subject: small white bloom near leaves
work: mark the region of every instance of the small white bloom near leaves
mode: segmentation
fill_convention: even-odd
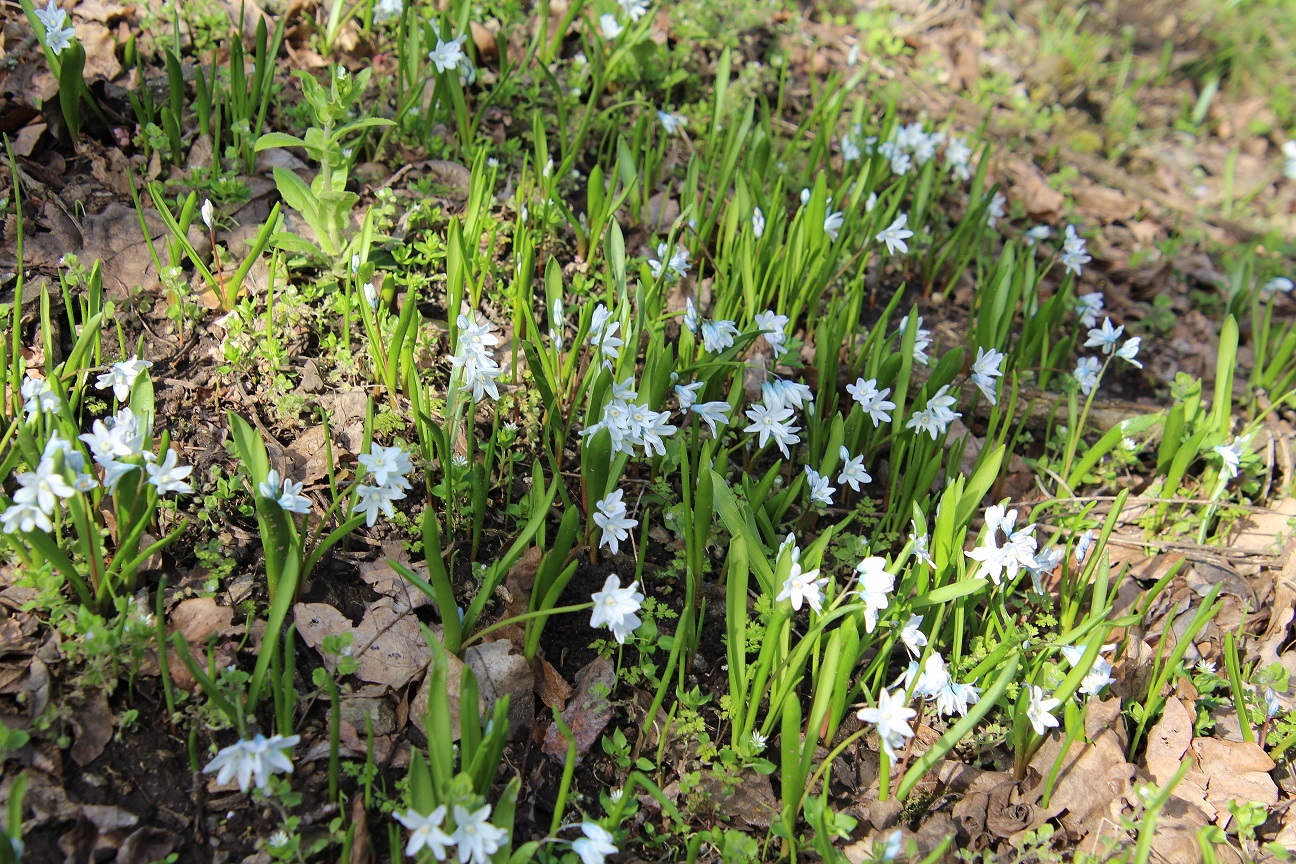
[[[56,411],[61,404],[57,392],[52,389],[47,380],[37,378],[28,370],[21,386],[21,395],[24,401],[24,409],[30,422],[45,411]]]
[[[685,248],[677,244],[673,249],[665,243],[659,243],[657,249],[657,258],[653,258],[647,261],[655,279],[660,278],[665,270],[667,281],[686,275],[690,268],[690,252]]]
[[[150,462],[144,466],[149,476],[149,482],[157,488],[159,494],[173,493],[182,494],[192,494],[194,490],[190,484],[184,481],[192,471],[192,466],[185,466],[179,465],[175,451],[168,449],[164,458],[160,463]]]
[[[119,402],[125,402],[129,397],[133,386],[140,373],[153,365],[151,361],[143,360],[139,358],[132,358],[114,363],[108,372],[101,374],[96,380],[96,388],[100,390],[112,389],[115,397]]]
[[[992,348],[987,352],[984,348],[978,347],[976,359],[971,368],[971,380],[987,398],[991,405],[997,404],[996,387],[998,383],[997,379],[1003,376],[1002,365],[1006,355]]]
[[[1004,217],[1007,200],[1000,192],[996,192],[992,198],[987,208],[987,224],[989,228],[994,228],[1000,218]]]
[[[659,121],[667,135],[675,135],[679,133],[688,122],[688,118],[682,115],[659,110],[657,113]]]
[[[600,16],[600,25],[604,38],[610,40],[615,40],[624,31],[624,27],[619,23],[614,15],[610,13],[605,13]]]
[[[1077,276],[1081,275],[1082,266],[1093,259],[1086,251],[1086,241],[1078,236],[1074,225],[1068,225],[1065,230],[1063,253],[1060,259],[1065,269]]]
[[[862,455],[852,458],[846,446],[841,445],[839,454],[843,462],[843,467],[837,478],[837,483],[849,485],[854,492],[860,492],[860,485],[872,482],[871,476],[864,467]]]
[[[428,53],[428,58],[439,73],[451,72],[457,70],[467,59],[462,50],[462,46],[466,39],[466,34],[462,34],[447,42],[438,37],[436,48]]]
[[[701,322],[700,327],[704,350],[710,353],[720,353],[733,346],[736,338],[740,333],[734,321],[724,320],[708,321]]]
[[[619,576],[611,574],[606,579],[602,590],[593,594],[591,598],[594,604],[590,626],[596,628],[606,625],[612,632],[618,643],[624,644],[627,637],[642,623],[637,614],[646,596],[637,591],[637,581],[624,588],[620,586]]]
[[[807,464],[804,468],[809,489],[810,499],[812,503],[828,506],[832,505],[832,499],[835,489],[829,485],[829,478],[820,474]]]
[[[891,392],[890,387],[878,391],[876,378],[867,380],[860,378],[853,384],[847,385],[847,391],[860,406],[862,410],[871,420],[875,429],[883,422],[891,422],[891,413],[896,407],[895,403],[885,399]]]
[[[1142,362],[1136,359],[1139,351],[1141,341],[1141,337],[1132,337],[1122,344],[1120,348],[1116,350],[1115,355],[1138,368],[1143,368]]]
[[[800,430],[799,426],[793,425],[794,413],[789,407],[768,407],[762,403],[748,407],[745,413],[751,424],[744,429],[745,432],[759,435],[759,446],[764,447],[772,436],[785,458],[790,458],[789,445],[799,444],[800,439],[796,433]]]
[[[268,472],[267,480],[259,484],[258,490],[262,496],[276,502],[284,511],[299,514],[309,513],[311,507],[310,499],[300,494],[304,485],[301,481],[295,483],[289,478],[281,478],[277,470],[272,469]]]
[[[914,361],[926,365],[930,362],[930,358],[926,352],[927,348],[931,345],[932,339],[930,330],[923,328],[923,318],[919,316],[916,323],[915,339],[913,349]],[[898,333],[902,342],[909,323],[907,314],[900,321],[898,327]]]
[[[678,399],[679,405],[681,411],[687,411],[695,404],[700,393],[705,385],[705,381],[696,381],[686,385],[680,384],[675,385],[674,390]]]
[[[1296,180],[1296,140],[1289,140],[1283,144],[1281,149],[1285,159],[1284,166],[1284,175],[1287,179]]]
[[[444,862],[448,848],[454,846],[454,841],[443,829],[447,809],[446,805],[440,805],[427,815],[422,815],[411,809],[401,813],[393,813],[393,817],[411,833],[405,849],[405,855],[412,857],[424,849],[428,849],[436,860]]]
[[[911,614],[900,634],[900,640],[905,646],[907,651],[915,658],[919,656],[923,647],[928,644],[928,638],[920,629],[924,619],[922,615]]]
[[[876,627],[879,613],[889,607],[889,596],[894,590],[894,575],[886,570],[886,560],[879,557],[869,557],[861,561],[856,567],[858,585],[857,594],[865,605],[865,616],[866,632],[871,633]]]
[[[917,534],[917,522],[911,522],[912,528],[908,538],[912,543],[912,554],[917,562],[926,564],[934,569],[936,565],[931,555],[929,547],[929,537],[927,533]]]
[[[955,419],[962,416],[961,413],[950,410],[957,400],[948,394],[949,385],[945,385],[930,398],[924,408],[915,412],[906,423],[906,427],[929,433],[934,441],[947,433],[949,425]]]
[[[788,316],[778,314],[772,310],[767,310],[754,316],[753,322],[756,328],[765,331],[762,336],[774,351],[776,358],[787,352],[785,344],[787,337],[785,329],[790,320]]]
[[[1091,529],[1085,531],[1078,540],[1074,549],[1074,557],[1077,565],[1082,565],[1087,556],[1093,541],[1093,531]]]
[[[825,216],[823,227],[825,232],[833,242],[837,240],[844,223],[844,214],[840,211],[832,211]]]
[[[758,241],[763,235],[766,225],[766,220],[762,210],[758,206],[753,209],[752,222],[753,234]]]
[[[409,454],[397,446],[388,447],[372,444],[368,453],[360,455],[357,460],[367,471],[376,485],[383,486],[390,485],[405,489],[411,488],[405,476],[413,469]]]
[[[487,805],[474,812],[470,812],[460,805],[455,805],[453,813],[456,826],[452,838],[458,849],[458,856],[461,864],[489,864],[490,858],[503,844],[508,836],[508,832],[491,824],[489,820],[491,807]]]
[[[398,19],[403,11],[403,0],[378,0],[373,9],[373,23],[379,24]]]
[[[1085,347],[1097,347],[1105,354],[1112,354],[1115,349],[1117,341],[1124,331],[1124,325],[1113,327],[1109,317],[1105,317],[1101,327],[1088,329],[1088,340],[1084,343]]]
[[[793,560],[788,578],[784,582],[782,589],[776,598],[777,603],[789,599],[793,609],[799,611],[804,602],[817,612],[822,612],[822,588],[827,585],[828,577],[817,579],[820,570],[803,571],[798,560]]]
[[[727,401],[712,401],[692,405],[690,411],[706,422],[713,437],[717,435],[717,424],[729,425],[729,414],[731,407]]]
[[[860,709],[857,713],[858,719],[863,722],[875,724],[883,749],[890,761],[895,762],[897,747],[903,746],[905,739],[912,737],[914,733],[907,722],[917,714],[905,704],[903,691],[898,691],[894,697],[887,690],[882,690],[879,695],[877,706]]]
[[[889,254],[896,254],[897,250],[901,253],[908,253],[908,246],[906,240],[914,235],[913,231],[907,229],[907,214],[901,214],[885,229],[876,236],[877,241],[886,245]]]
[[[453,367],[462,372],[461,389],[472,393],[474,402],[480,402],[487,394],[493,399],[498,399],[498,390],[495,380],[503,371],[493,357],[490,349],[499,343],[492,322],[470,310],[468,314],[459,315],[456,322],[459,329],[457,349],[451,359]]]
[[[1060,700],[1050,697],[1046,699],[1042,687],[1031,685],[1027,716],[1036,734],[1044,735],[1048,729],[1057,727],[1060,721],[1051,714],[1060,704]]]
[[[205,767],[203,773],[217,773],[216,781],[218,785],[224,785],[236,778],[241,791],[246,793],[255,779],[255,788],[265,790],[273,773],[293,773],[293,766],[288,753],[300,740],[298,735],[286,736],[276,735],[268,739],[260,733],[250,740],[241,740],[221,750]]]
[[[1270,279],[1261,286],[1259,290],[1262,297],[1270,297],[1276,294],[1291,294],[1296,283],[1286,277],[1278,276]]]
[[[596,504],[596,512],[593,517],[593,521],[602,531],[599,547],[607,546],[613,555],[618,554],[620,541],[626,540],[629,536],[628,530],[633,528],[639,524],[637,520],[628,518],[626,506],[623,500],[623,490],[616,488]]]
[[[1220,479],[1221,483],[1225,483],[1230,479],[1237,477],[1240,472],[1241,461],[1247,452],[1247,445],[1251,436],[1236,437],[1229,445],[1218,445],[1213,448],[1214,452],[1221,458],[1222,462]]]
[[[1083,395],[1087,396],[1091,394],[1099,382],[1100,362],[1096,357],[1081,357],[1078,362],[1073,375]]]
[[[645,15],[648,9],[648,0],[617,0],[624,14],[628,16],[632,21],[637,21]]]
[[[578,856],[582,864],[603,864],[607,856],[616,854],[618,850],[615,844],[615,836],[596,823],[586,821],[580,826],[584,836],[572,842],[570,847]]]
[[[619,358],[619,349],[624,345],[624,341],[616,335],[620,325],[620,321],[610,320],[611,313],[602,303],[596,307],[591,320],[590,336],[590,345],[597,348],[605,358],[614,359]]]
[[[1104,312],[1104,294],[1099,292],[1076,296],[1076,310],[1080,317],[1080,324],[1087,328],[1093,328],[1097,323],[1097,316]]]
[[[46,31],[45,38],[45,44],[55,56],[60,55],[62,51],[69,47],[76,35],[74,27],[70,23],[65,28],[66,13],[56,5],[55,0],[48,0],[47,6],[43,9],[36,9],[35,13]]]

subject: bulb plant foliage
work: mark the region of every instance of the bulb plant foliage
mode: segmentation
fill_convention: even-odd
[[[503,864],[559,854],[596,864],[638,839],[630,821],[643,795],[658,799],[670,848],[694,861],[702,844],[743,846],[741,832],[702,831],[660,788],[670,778],[653,725],[720,730],[695,741],[694,762],[728,784],[751,771],[778,776],[779,807],[759,854],[832,857],[855,823],[830,807],[832,761],[857,744],[879,755],[869,796],[907,800],[930,770],[974,737],[1006,747],[1019,780],[1049,734],[1082,738],[1087,701],[1107,696],[1126,634],[1168,582],[1163,579],[1123,618],[1112,612],[1124,575],[1106,553],[1128,493],[1101,511],[1073,506],[1082,491],[1105,488],[1112,464],[1140,458],[1157,500],[1139,519],[1150,537],[1193,509],[1202,543],[1222,529],[1225,509],[1260,470],[1254,437],[1271,407],[1293,398],[1293,332],[1274,311],[1292,284],[1242,265],[1213,395],[1185,375],[1174,407],[1099,428],[1094,411],[1111,376],[1138,374],[1146,345],[1079,282],[1092,258],[1077,225],[1017,227],[989,173],[986,147],[951,122],[906,121],[863,77],[830,74],[805,106],[750,96],[756,71],[721,51],[704,94],[668,87],[671,55],[650,37],[653,20],[670,12],[641,0],[568,4],[533,30],[522,56],[479,58],[470,3],[433,14],[421,4],[381,1],[331,5],[318,45],[328,55],[344,26],[360,27],[395,51],[392,80],[331,64],[323,78],[299,72],[304,130],[261,132],[270,85],[261,76],[224,101],[228,74],[202,77],[203,104],[237,104],[244,120],[232,162],[281,147],[306,154],[310,177],[275,166],[276,204],[232,278],[211,270],[188,239],[196,213],[215,242],[225,229],[209,199],[188,192],[176,216],[159,184],[149,194],[169,230],[170,266],[192,265],[230,317],[276,329],[275,280],[302,285],[317,339],[369,394],[359,452],[326,452],[326,482],[306,486],[242,411],[224,414],[235,480],[224,487],[259,540],[258,601],[266,633],[250,669],[218,668],[157,626],[164,675],[168,643],[235,740],[212,751],[203,771],[253,794],[282,798],[291,787],[299,713],[292,608],[327,557],[365,535],[400,539],[415,555],[389,564],[431,602],[438,628],[422,630],[431,655],[426,747],[414,747],[404,783],[385,800],[392,857]],[[97,275],[67,267],[59,279],[76,339],[60,364],[26,365],[18,310],[3,358],[8,390],[0,499],[5,550],[35,585],[99,614],[126,613],[145,563],[198,530],[187,518],[214,483],[184,464],[156,412],[148,358],[103,358],[102,331],[111,314]],[[528,663],[538,659],[552,618],[588,613],[588,639],[652,696],[638,733],[621,729],[615,794],[575,788],[576,735],[555,711],[567,757],[548,834],[514,836],[520,780],[507,766],[509,699],[479,717],[477,676],[460,660],[485,637],[516,639]],[[470,164],[456,211],[387,193],[366,206],[355,182],[358,163],[433,144]],[[1159,715],[1186,646],[1219,606],[1212,592],[1174,648],[1157,657],[1152,690],[1127,710],[1135,748]],[[330,700],[330,797],[339,801],[338,698],[357,665],[343,639],[311,681]],[[722,604],[723,684],[704,695],[690,681],[713,604]],[[1271,388],[1269,406],[1232,404],[1240,315],[1259,341],[1252,384]],[[1015,453],[1023,453],[1054,498],[1029,508],[999,495]],[[489,109],[514,99],[525,133],[498,148],[480,130]],[[963,275],[973,276],[967,320],[952,330],[933,319]],[[54,60],[72,43],[47,11],[33,10]],[[525,564],[534,581],[508,617],[496,602]],[[303,840],[284,827],[266,849],[287,861]],[[247,274],[269,256],[270,289],[257,297]],[[1044,424],[1026,430],[1031,401],[1053,402]],[[258,30],[255,69],[282,43]],[[51,339],[48,287],[37,339]]]

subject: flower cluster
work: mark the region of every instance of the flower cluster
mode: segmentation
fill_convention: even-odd
[[[673,248],[664,242],[657,245],[657,258],[653,258],[648,261],[649,266],[655,279],[662,277],[664,271],[667,281],[684,277],[690,269],[690,254],[688,249],[677,243]]]
[[[934,441],[947,433],[950,424],[955,419],[961,417],[961,413],[951,410],[956,403],[956,398],[948,394],[949,384],[940,388],[928,401],[924,407],[914,412],[906,423],[907,428],[929,433]]]
[[[1038,576],[1053,569],[1061,558],[1051,550],[1039,550],[1033,522],[1017,529],[1018,510],[1005,510],[1004,505],[993,505],[985,511],[985,532],[980,545],[965,554],[980,563],[977,576],[987,576],[997,587],[1006,581],[1011,584],[1025,570]]]
[[[285,477],[281,479],[279,472],[272,468],[268,473],[266,481],[259,484],[258,490],[263,497],[273,501],[284,511],[301,515],[309,512],[311,508],[310,499],[301,494],[304,484],[300,482],[294,482],[289,478]]]
[[[630,377],[613,386],[611,397],[603,408],[600,421],[583,429],[579,435],[589,438],[604,428],[608,431],[611,439],[613,453],[634,454],[634,446],[642,447],[645,455],[665,455],[664,438],[674,434],[678,428],[666,422],[670,416],[668,412],[652,410],[645,405],[636,403],[639,397],[634,385],[634,378]]]
[[[637,526],[639,521],[627,517],[627,510],[623,498],[623,490],[615,489],[596,503],[596,512],[592,517],[594,522],[602,531],[599,547],[607,546],[613,555],[618,554],[620,542],[629,538],[629,530]]]
[[[823,589],[829,581],[827,577],[819,578],[819,569],[803,570],[800,561],[800,551],[793,534],[788,534],[779,550],[780,557],[786,552],[790,557],[790,570],[779,594],[775,598],[776,602],[788,600],[794,610],[799,611],[804,603],[816,612],[822,612]]]
[[[897,175],[905,175],[914,165],[921,166],[935,157],[938,147],[945,141],[945,134],[937,131],[926,132],[919,121],[895,128],[889,140],[877,145],[877,152],[888,159],[892,172]],[[865,139],[867,147],[871,145],[870,139]]]
[[[847,391],[859,406],[864,414],[869,417],[876,429],[880,424],[891,421],[891,413],[896,407],[895,403],[885,398],[891,394],[891,388],[877,389],[877,379],[867,379],[860,378],[853,384],[847,385]]]
[[[405,498],[405,491],[411,485],[406,476],[413,469],[409,455],[398,446],[384,447],[373,443],[369,452],[358,457],[358,461],[366,470],[371,477],[372,483],[358,484],[355,489],[357,501],[351,512],[365,514],[367,527],[373,527],[380,511],[389,518],[395,517],[393,502]]]
[[[443,804],[435,808],[431,813],[423,815],[412,809],[392,814],[396,820],[411,832],[405,851],[406,856],[414,856],[424,849],[428,850],[437,861],[444,861],[450,848],[456,848],[459,861],[463,864],[489,864],[492,855],[500,849],[508,839],[508,832],[490,823],[491,808],[488,804],[473,812],[460,805],[455,805],[453,809],[455,828],[452,834],[445,833],[447,806]]]
[[[592,595],[593,607],[590,626],[596,628],[606,625],[610,630],[618,643],[624,644],[629,635],[642,624],[637,614],[646,596],[637,591],[638,582],[634,581],[628,586],[622,589],[618,575],[610,574],[606,579],[602,590]]]
[[[270,777],[277,773],[293,773],[293,766],[288,753],[300,740],[298,735],[286,736],[276,735],[268,739],[259,733],[251,739],[242,740],[220,750],[204,768],[203,773],[217,773],[216,781],[218,785],[224,785],[236,778],[241,791],[246,793],[255,778],[255,787],[260,790],[267,789]]]
[[[45,38],[45,45],[56,56],[71,45],[71,40],[76,37],[75,28],[69,23],[65,28],[66,13],[56,5],[55,0],[48,0],[47,6],[43,9],[36,9],[35,14],[46,31]]]
[[[498,344],[498,338],[494,333],[494,325],[488,320],[471,312],[457,316],[458,334],[457,350],[451,358],[454,369],[462,371],[461,389],[472,394],[475,402],[479,402],[488,394],[493,400],[499,397],[495,379],[503,372],[489,350]]]

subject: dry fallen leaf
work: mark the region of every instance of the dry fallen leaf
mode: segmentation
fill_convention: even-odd
[[[395,608],[389,599],[385,598],[371,605],[358,625],[353,625],[343,614],[326,603],[298,603],[294,608],[294,619],[304,641],[314,649],[320,650],[326,636],[352,633],[351,653],[357,662],[356,676],[362,680],[398,688],[403,686],[429,663],[430,655],[416,617]]]
[[[171,611],[171,622],[174,630],[179,631],[189,645],[204,644],[211,636],[220,633],[232,625],[233,607],[219,606],[212,597],[199,597],[183,600]]]
[[[599,656],[576,673],[576,691],[562,715],[576,742],[577,761],[581,760],[596,742],[612,716],[612,707],[607,697],[615,684],[615,668],[609,659]],[[546,731],[543,751],[557,761],[565,761],[568,744],[554,723]]]

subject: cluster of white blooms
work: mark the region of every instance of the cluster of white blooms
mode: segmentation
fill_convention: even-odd
[[[606,579],[602,590],[592,595],[593,607],[590,626],[596,628],[606,625],[610,630],[618,643],[624,644],[629,635],[642,624],[637,614],[646,596],[637,591],[637,581],[622,589],[618,575],[611,574]]]
[[[251,739],[242,740],[220,750],[204,769],[203,773],[217,773],[216,783],[223,786],[236,777],[241,791],[246,793],[255,778],[255,787],[260,790],[266,790],[271,775],[282,772],[292,774],[293,766],[287,752],[301,740],[298,735],[286,736],[276,735],[268,739],[259,733]]]
[[[865,379],[861,377],[853,384],[847,385],[847,390],[861,409],[871,420],[875,429],[883,422],[891,422],[891,413],[896,407],[895,403],[886,398],[891,392],[891,388],[877,389],[877,379]]]
[[[367,527],[373,527],[380,511],[389,518],[395,517],[393,502],[405,498],[405,490],[410,488],[410,483],[406,477],[413,468],[409,455],[399,446],[385,447],[373,443],[369,452],[358,457],[358,461],[370,475],[372,482],[356,486],[357,501],[352,512],[365,514]]]
[[[997,586],[1014,581],[1023,570],[1031,573],[1036,580],[1041,574],[1052,571],[1061,560],[1061,552],[1051,549],[1039,550],[1033,522],[1018,529],[1015,524],[1019,513],[1016,509],[1008,510],[1002,505],[993,505],[985,511],[985,531],[981,544],[965,554],[980,563],[976,576],[986,575]]]
[[[677,277],[684,277],[690,269],[690,254],[688,250],[677,242],[673,248],[664,243],[659,243],[657,247],[657,257],[649,259],[648,264],[655,278],[661,278],[664,271],[668,282]]]
[[[716,424],[728,425],[731,406],[727,401],[698,402],[697,398],[706,382],[696,381],[686,385],[678,384],[674,388],[678,399],[680,411],[686,414],[693,413],[700,417],[708,426],[713,437],[717,434]]]
[[[938,440],[948,431],[949,425],[955,419],[962,416],[960,412],[952,411],[956,401],[954,396],[948,395],[949,385],[944,385],[929,400],[924,407],[914,412],[906,423],[907,428],[929,433],[933,440]]]
[[[889,160],[891,169],[894,174],[901,175],[906,174],[914,164],[920,166],[935,158],[938,147],[946,140],[943,132],[926,132],[919,121],[894,129],[889,140],[877,145],[877,152]],[[866,138],[866,149],[871,146]]]
[[[831,506],[833,502],[832,497],[836,490],[829,484],[829,477],[820,474],[807,464],[803,467],[807,478],[810,499],[813,504],[819,504],[825,506]]]
[[[60,55],[62,51],[69,47],[76,35],[74,27],[69,22],[65,28],[64,24],[67,20],[65,12],[57,6],[55,0],[48,0],[47,6],[43,9],[36,9],[35,13],[46,31],[45,38],[45,44],[55,56]]]
[[[623,500],[623,490],[615,489],[597,503],[593,521],[602,531],[599,547],[607,546],[613,555],[618,554],[620,542],[629,538],[628,529],[632,529],[639,524],[637,520],[628,517],[626,506]]]
[[[789,446],[799,443],[800,439],[797,434],[802,427],[794,425],[797,410],[812,404],[812,398],[809,388],[803,384],[782,379],[762,384],[762,403],[750,406],[744,414],[751,422],[743,431],[759,435],[759,446],[764,447],[772,437],[785,458],[790,458]]]
[[[444,861],[450,848],[456,848],[460,864],[489,864],[491,858],[507,841],[509,832],[490,823],[490,804],[472,812],[460,805],[455,805],[453,811],[455,829],[452,834],[445,833],[444,824],[447,813],[447,805],[440,805],[429,814],[423,815],[412,809],[401,813],[393,813],[393,817],[411,833],[404,853],[411,858],[426,848],[437,861]]]
[[[753,234],[755,238],[759,240],[763,236],[766,224],[766,220],[763,212],[759,206],[753,208],[752,222]]]
[[[666,422],[670,416],[668,412],[655,411],[637,402],[638,396],[632,376],[613,386],[611,397],[603,407],[601,419],[598,423],[586,427],[579,435],[586,437],[592,436],[602,429],[608,429],[613,451],[633,455],[635,446],[643,447],[644,455],[665,455],[664,438],[674,434],[678,428]]]
[[[971,684],[961,684],[954,680],[946,666],[944,659],[939,652],[932,652],[921,665],[916,659],[911,661],[901,679],[906,691],[912,686],[915,695],[933,702],[938,713],[943,716],[966,715],[968,708],[978,702],[981,694],[979,688]]]
[[[1087,328],[1093,328],[1097,323],[1098,316],[1104,313],[1104,294],[1100,292],[1094,292],[1083,295],[1077,295],[1076,300],[1076,310],[1080,318],[1081,325]]]
[[[561,351],[564,343],[563,329],[564,331],[563,307],[561,298],[555,298],[552,305],[549,333],[550,339],[556,351]]]
[[[24,408],[28,422],[33,422],[44,412],[57,410],[61,403],[58,393],[52,388],[47,380],[35,376],[29,369],[26,373],[20,392],[24,402]]]
[[[1143,364],[1136,359],[1138,354],[1141,341],[1141,337],[1133,337],[1128,339],[1117,349],[1116,344],[1124,330],[1124,325],[1113,327],[1109,318],[1105,318],[1101,327],[1089,329],[1085,347],[1097,347],[1105,354],[1114,354],[1141,369]]]
[[[457,316],[458,334],[457,350],[451,358],[454,368],[462,372],[461,390],[472,392],[474,402],[479,402],[487,395],[497,400],[499,395],[495,380],[503,371],[493,357],[490,349],[498,344],[498,337],[494,333],[494,325],[488,320],[471,312]]]
[[[963,137],[956,135],[951,135],[947,142],[945,150],[945,161],[951,172],[958,179],[965,182],[971,179],[971,162],[972,150]]]
[[[1086,249],[1086,241],[1078,236],[1074,225],[1067,225],[1065,231],[1062,255],[1060,259],[1066,269],[1078,277],[1081,273],[1082,266],[1092,260],[1092,256],[1088,255]]]

